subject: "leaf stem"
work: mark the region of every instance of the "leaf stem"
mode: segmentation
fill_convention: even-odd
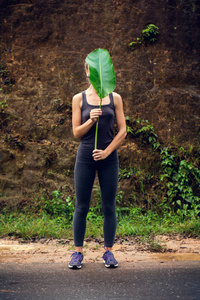
[[[95,143],[94,148],[96,151],[97,147],[97,142],[98,130],[99,120],[99,116],[96,124],[95,137]],[[102,101],[102,99],[100,99],[100,104],[99,109],[101,109]]]
[[[97,139],[98,131],[99,117],[96,124],[95,138],[95,146],[94,148],[96,151],[97,147]]]

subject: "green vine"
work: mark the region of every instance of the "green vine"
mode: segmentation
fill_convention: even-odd
[[[162,147],[154,130],[153,125],[149,124],[148,120],[142,120],[138,119],[133,121],[131,121],[129,117],[126,117],[127,125],[127,131],[131,136],[135,138],[139,138],[142,145],[151,145],[153,150],[159,153],[159,180],[158,184],[162,192],[163,197],[164,201],[174,210],[182,210],[186,211],[192,208],[194,210],[199,213],[200,211],[200,171],[197,166],[199,165],[199,160],[194,161],[195,159],[192,154],[188,155],[189,151],[188,153],[182,146],[179,149],[167,147]],[[141,126],[139,130],[137,126]]]
[[[198,192],[200,184],[200,170],[194,166],[192,162],[187,160],[185,157],[181,158],[177,155],[175,155],[171,149],[166,147],[161,150],[160,156],[161,158],[161,164],[162,168],[160,178],[161,182],[163,182],[165,187],[165,198],[172,206],[176,208],[176,207],[183,208],[183,205],[187,204],[188,206],[200,204],[200,200],[199,196],[200,196]]]
[[[149,122],[148,120],[144,120],[138,119],[132,121],[129,116],[126,116],[125,118],[127,122],[127,133],[131,134],[133,137],[138,138],[139,138],[142,144],[144,145],[151,144],[153,149],[155,149],[155,150],[160,148],[160,143],[159,143],[157,134],[154,132],[154,128],[153,125],[149,124]],[[132,129],[133,125],[137,125],[134,127],[137,129]]]

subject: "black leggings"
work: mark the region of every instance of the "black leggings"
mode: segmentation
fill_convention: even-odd
[[[95,177],[96,171],[98,172],[98,176],[100,185],[102,202],[101,203],[104,216],[104,223],[103,227],[104,235],[104,245],[107,247],[111,247],[113,246],[116,230],[117,223],[116,212],[116,195],[118,183],[118,172],[119,170],[118,163],[112,163],[99,161],[92,164],[86,163],[82,163],[76,162],[75,167],[75,184],[76,200],[75,211],[73,220],[73,224],[74,242],[76,247],[82,247],[86,228],[86,219],[89,208],[92,189]]]

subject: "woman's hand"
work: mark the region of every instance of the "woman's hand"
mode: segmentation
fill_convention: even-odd
[[[102,115],[102,110],[98,108],[99,109],[92,109],[90,112],[90,119],[91,119],[93,123],[95,123],[100,115]]]
[[[94,160],[96,161],[101,160],[103,160],[107,158],[108,156],[108,152],[107,154],[106,150],[102,150],[96,149],[97,150],[93,150],[93,155],[92,155]]]

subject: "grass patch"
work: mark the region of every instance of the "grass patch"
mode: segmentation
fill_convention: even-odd
[[[74,210],[74,201],[69,196],[66,200],[60,191],[55,191],[48,197],[43,196],[35,202],[29,204],[23,207],[3,207],[0,216],[0,236],[13,236],[22,238],[28,240],[42,238],[62,238],[73,239],[72,222]],[[195,204],[190,206],[184,204],[182,209],[174,210],[165,203],[158,207],[156,207],[157,211],[152,209],[150,210],[145,210],[139,207],[121,207],[122,193],[117,194],[117,208],[116,208],[118,224],[116,237],[139,237],[140,240],[144,239],[148,239],[156,235],[167,234],[183,234],[192,237],[196,237],[200,236],[200,213],[199,204]],[[97,188],[96,202],[94,206],[90,208],[87,218],[87,226],[85,238],[90,238],[98,239],[103,238],[103,217],[101,209],[100,192]],[[158,245],[151,245],[156,249]]]
[[[129,216],[122,217],[118,224],[117,236],[121,237],[126,236],[148,236],[166,234],[185,234],[189,236],[194,236],[192,237],[200,236],[200,221],[199,217],[187,217],[184,219],[176,214],[168,216],[160,216],[156,213],[150,211],[144,214],[144,215],[134,210],[132,210]]]
[[[200,218],[197,216],[189,216],[185,217],[175,214],[165,214],[164,216],[160,216],[156,213],[150,211],[144,214],[137,207],[130,210],[128,214],[118,216],[118,225],[116,235],[116,237],[135,237],[137,236],[145,238],[155,235],[166,234],[183,234],[192,237],[200,236]],[[36,238],[51,238],[49,237],[58,238],[62,238],[73,239],[72,225],[72,221],[63,216],[57,217],[53,217],[45,213],[35,214],[27,214],[19,212],[12,212],[4,214],[0,214],[0,236],[14,236],[29,240]],[[103,236],[103,215],[98,215],[95,219],[93,214],[93,217],[87,220],[86,238],[91,237],[95,239],[102,238]]]
[[[53,218],[45,213],[28,215],[24,213],[19,213],[15,212],[17,213],[3,214],[0,215],[0,236],[13,236],[22,238],[28,240],[35,238],[44,238],[42,237],[51,238],[49,237],[61,238],[63,237],[68,238],[72,237],[72,227],[70,223],[67,219],[63,217]]]

